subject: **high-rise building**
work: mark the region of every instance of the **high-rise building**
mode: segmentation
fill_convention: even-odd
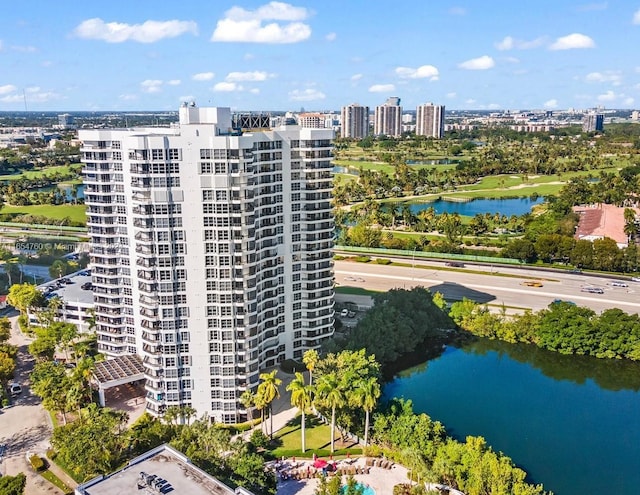
[[[432,103],[426,103],[428,104],[418,105],[416,113],[416,135],[420,135],[440,139],[444,136],[444,127],[445,105],[435,105]]]
[[[310,113],[300,113],[298,116],[298,122],[301,127],[308,128],[322,129],[325,128],[325,115],[320,113]]]
[[[384,135],[398,137],[401,135],[402,129],[402,108],[400,105],[400,97],[390,97],[384,104],[376,107],[374,118],[374,135]]]
[[[230,108],[198,108],[193,104],[180,107],[178,123],[169,128],[80,130],[95,308],[99,351],[111,357],[137,353],[144,363],[148,412],[158,416],[167,407],[189,405],[219,422],[234,423],[247,417],[239,400],[243,391],[257,387],[260,372],[284,360],[301,358],[306,350],[319,347],[334,331],[334,280],[332,254],[334,227],[331,205],[332,131],[288,126],[242,133],[233,129]]]
[[[583,132],[602,132],[604,129],[604,114],[591,112],[584,115],[583,120]]]
[[[363,139],[369,135],[369,107],[354,103],[341,108],[341,136],[344,138]]]

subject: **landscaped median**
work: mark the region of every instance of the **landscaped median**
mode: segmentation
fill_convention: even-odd
[[[52,472],[51,468],[52,464],[49,460],[31,452],[27,452],[26,457],[27,461],[34,471],[59,489],[62,490],[65,495],[72,495],[74,490],[63,482],[57,475]]]

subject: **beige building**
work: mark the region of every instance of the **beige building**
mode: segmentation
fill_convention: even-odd
[[[369,135],[369,107],[355,103],[342,107],[341,112],[341,136],[345,138],[362,139]]]
[[[417,107],[416,116],[416,135],[425,136],[440,139],[444,136],[445,106],[443,105],[435,105],[432,103],[427,103]]]
[[[402,108],[400,105],[400,97],[390,97],[384,104],[376,107],[374,118],[374,135],[382,135],[398,137],[402,134]]]

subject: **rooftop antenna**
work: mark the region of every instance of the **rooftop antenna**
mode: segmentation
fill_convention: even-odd
[[[27,106],[26,92],[23,88],[23,97],[24,101],[25,111],[26,112],[28,111]]]

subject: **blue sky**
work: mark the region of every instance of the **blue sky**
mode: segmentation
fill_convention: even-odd
[[[190,0],[165,2],[144,0],[76,1],[25,0],[3,7],[0,17],[0,110],[25,110],[25,96],[28,110],[176,110],[181,100],[194,100],[201,106],[229,106],[237,110],[331,110],[355,102],[374,107],[390,96],[401,96],[403,108],[410,109],[428,101],[446,105],[448,109],[581,109],[601,105],[607,108],[640,108],[640,1],[504,0],[453,2],[429,0],[340,0],[274,2],[246,0]]]

